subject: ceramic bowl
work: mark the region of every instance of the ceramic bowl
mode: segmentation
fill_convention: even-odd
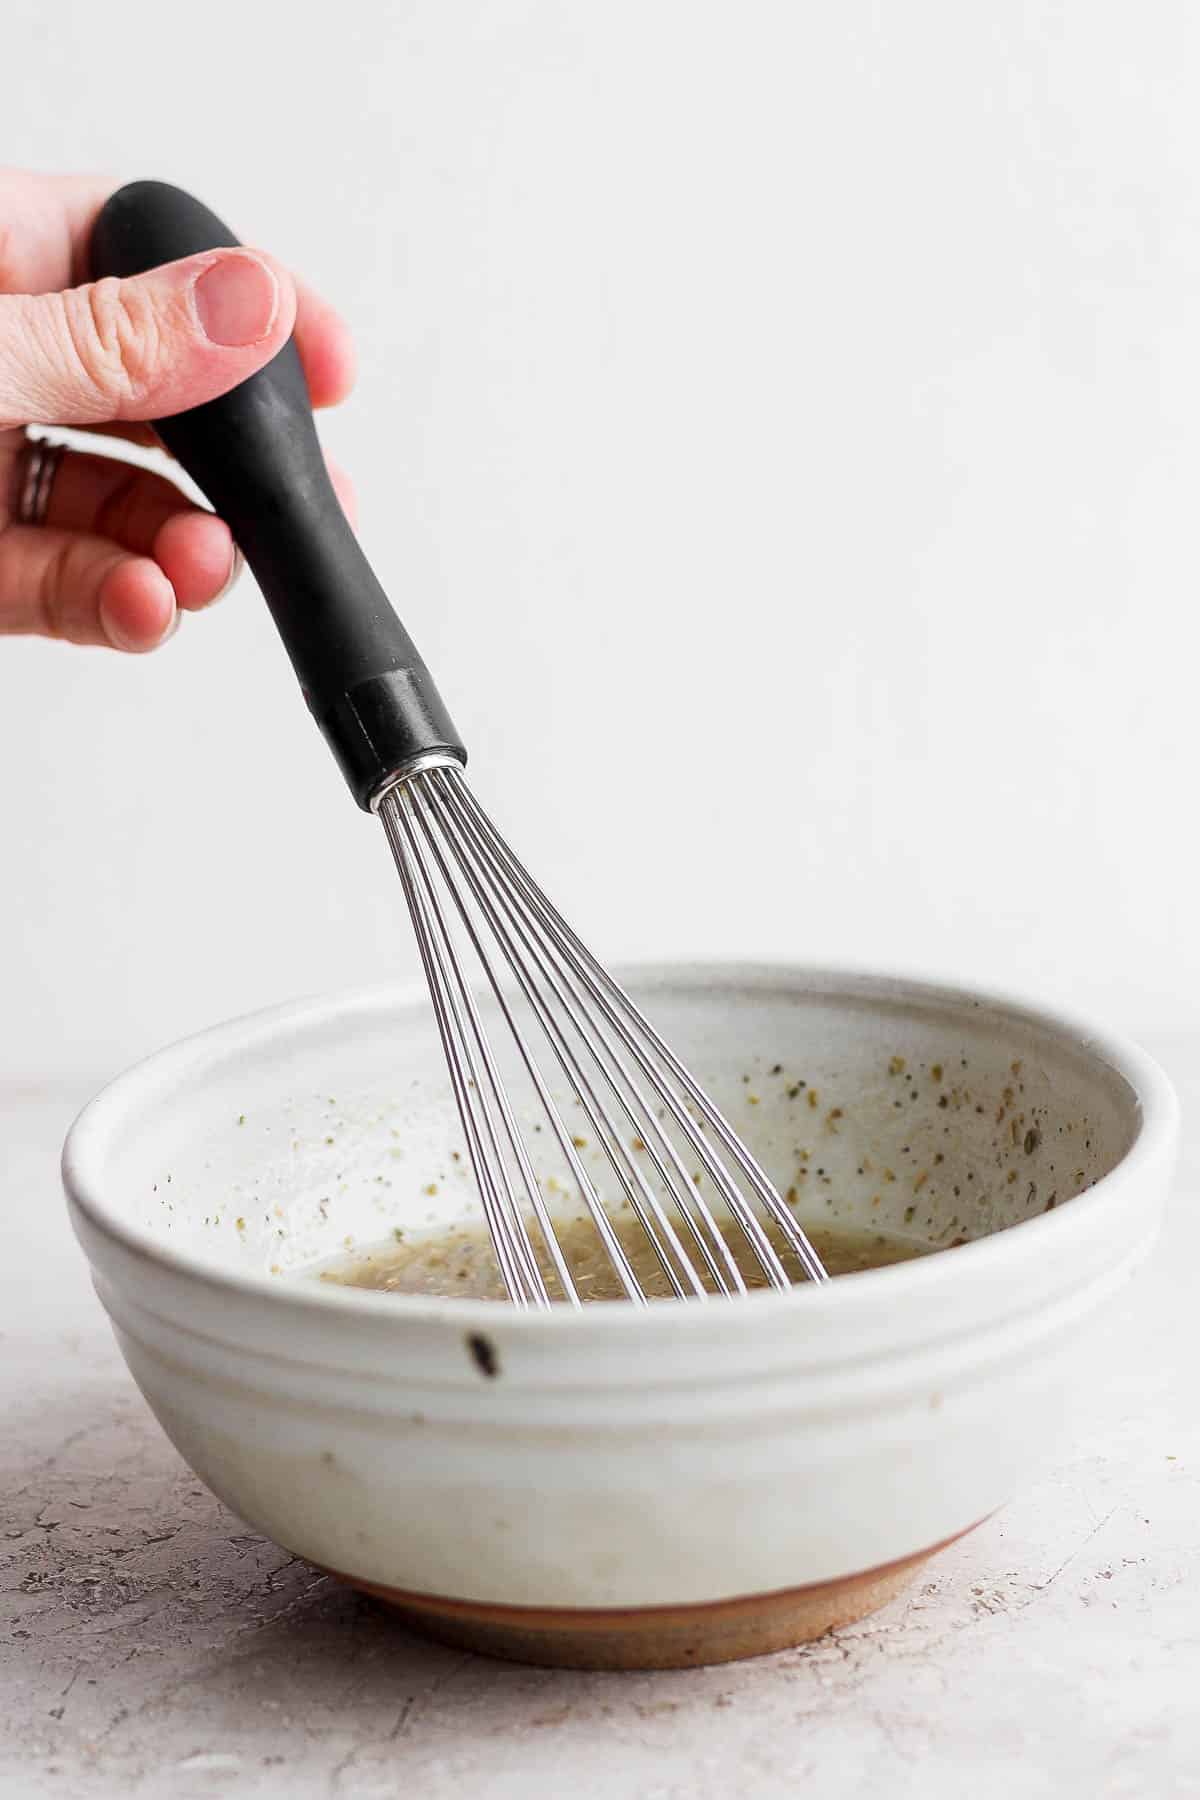
[[[719,966],[626,970],[626,983],[810,1221],[842,1220],[907,1234],[943,1253],[778,1294],[518,1313],[504,1303],[403,1297],[320,1282],[312,1271],[337,1252],[423,1225],[472,1217],[475,1204],[425,993],[377,991],[302,1003],[227,1024],[149,1058],[95,1098],[69,1133],[62,1166],[72,1219],[130,1370],[172,1442],[211,1489],[246,1521],[301,1556],[390,1601],[434,1634],[527,1660],[603,1667],[680,1665],[762,1652],[849,1622],[897,1591],[922,1559],[993,1512],[1070,1433],[1091,1391],[1112,1296],[1145,1256],[1157,1231],[1174,1155],[1177,1105],[1165,1076],[1134,1047],[1078,1021],[997,998],[899,978],[784,966]]]

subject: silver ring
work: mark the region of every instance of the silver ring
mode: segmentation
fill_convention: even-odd
[[[19,486],[15,517],[19,524],[30,526],[41,526],[45,521],[55,477],[66,447],[38,439],[30,439],[27,444]]]

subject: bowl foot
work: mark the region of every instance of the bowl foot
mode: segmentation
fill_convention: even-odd
[[[905,1559],[825,1583],[705,1604],[623,1609],[544,1609],[470,1602],[400,1591],[349,1576],[338,1577],[389,1605],[409,1628],[438,1641],[498,1658],[539,1666],[602,1670],[672,1669],[717,1664],[771,1653],[805,1643],[871,1614],[903,1591],[923,1563],[945,1545],[938,1545]]]

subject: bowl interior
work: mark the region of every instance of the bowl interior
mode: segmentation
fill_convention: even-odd
[[[867,1226],[948,1248],[1068,1203],[1122,1160],[1138,1132],[1140,1112],[1131,1083],[1072,1031],[1016,1009],[913,983],[803,972],[717,968],[632,976],[627,985],[807,1221]],[[423,995],[376,993],[288,1009],[228,1026],[166,1052],[114,1084],[89,1111],[89,1182],[122,1221],[205,1265],[283,1279],[394,1233],[478,1218],[478,1203],[433,1021]],[[539,1176],[552,1169],[533,1105],[519,1105]],[[507,1075],[517,1072],[493,1007],[483,1007]],[[587,1145],[579,1153],[603,1181],[602,1152]]]

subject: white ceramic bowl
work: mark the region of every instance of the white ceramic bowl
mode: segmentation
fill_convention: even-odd
[[[154,1056],[107,1087],[74,1124],[63,1156],[71,1216],[131,1371],[169,1436],[199,1475],[243,1518],[295,1552],[422,1615],[430,1628],[508,1654],[602,1665],[716,1660],[797,1640],[877,1605],[924,1555],[993,1512],[1072,1426],[1111,1296],[1145,1255],[1158,1228],[1176,1143],[1176,1104],[1166,1077],[1138,1050],[1078,1022],[997,999],[902,979],[796,968],[721,966],[626,971],[629,987],[786,1188],[802,1177],[802,1217],[871,1222],[959,1249],[826,1283],[701,1305],[671,1301],[522,1314],[502,1304],[403,1297],[317,1282],[303,1272],[351,1241],[364,1246],[400,1225],[464,1218],[475,1205],[424,993],[373,992],[299,1004],[224,1025]]]

